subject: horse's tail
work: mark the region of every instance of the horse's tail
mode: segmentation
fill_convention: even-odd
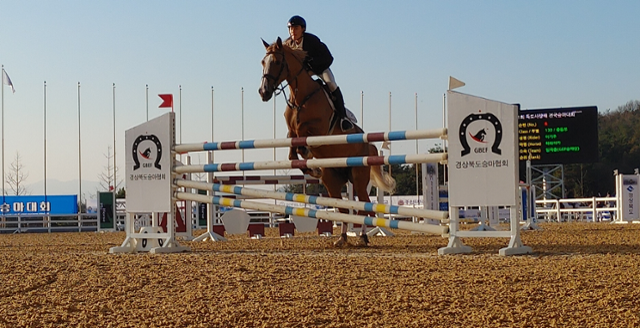
[[[394,178],[388,173],[382,170],[382,168],[380,165],[370,166],[370,175],[373,185],[382,190],[389,193],[393,193],[396,186],[396,182]],[[378,156],[378,150],[375,146],[370,144],[369,147],[369,156]]]

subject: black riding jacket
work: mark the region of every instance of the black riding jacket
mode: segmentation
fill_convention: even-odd
[[[306,61],[314,74],[319,75],[331,65],[334,59],[326,45],[315,35],[310,33],[304,32],[303,36],[302,49],[307,52]],[[292,48],[295,42],[289,37],[284,43]]]

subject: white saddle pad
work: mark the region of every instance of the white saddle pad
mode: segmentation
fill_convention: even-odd
[[[357,119],[353,112],[346,108],[346,114],[348,119],[354,123],[357,123]]]

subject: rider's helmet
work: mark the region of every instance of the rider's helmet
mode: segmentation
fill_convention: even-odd
[[[304,29],[306,29],[306,21],[301,16],[295,15],[290,18],[287,25],[289,26],[287,27],[296,26],[300,26]]]

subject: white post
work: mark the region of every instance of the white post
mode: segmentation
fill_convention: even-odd
[[[530,159],[527,159],[526,164],[526,184],[525,188],[526,196],[526,206],[527,211],[526,216],[523,212],[523,217],[525,217],[529,220],[520,228],[523,230],[541,230],[541,228],[537,225],[536,204],[535,188],[532,184],[531,163]]]
[[[184,220],[186,228],[186,231],[183,236],[183,240],[193,240],[193,207],[192,209],[193,202],[184,200]],[[191,156],[187,155],[186,159],[187,165],[191,165]],[[185,188],[184,191],[187,192],[192,193],[195,191],[190,188]],[[190,173],[186,175],[187,180],[192,180],[192,174]]]
[[[212,203],[207,203],[207,231],[201,235],[193,239],[193,241],[205,241],[209,240],[214,241],[226,241],[226,238],[218,234],[213,231],[213,227],[216,222],[215,221],[217,217],[217,206]],[[213,164],[213,152],[208,152],[208,164]],[[213,184],[214,178],[212,171],[208,176],[208,182]],[[209,198],[215,196],[215,191],[209,189]]]

